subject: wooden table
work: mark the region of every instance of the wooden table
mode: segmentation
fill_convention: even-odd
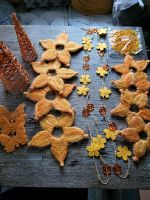
[[[56,160],[51,155],[49,148],[44,148],[39,150],[35,148],[31,149],[31,148],[24,147],[17,149],[14,153],[8,154],[4,152],[2,146],[0,149],[0,185],[7,186],[48,187],[83,188],[115,188],[119,189],[124,188],[150,188],[150,156],[148,153],[136,166],[132,161],[131,164],[130,177],[124,180],[121,179],[112,173],[110,177],[110,182],[106,187],[98,182],[95,169],[93,165],[92,159],[87,156],[86,147],[90,141],[83,141],[83,142],[71,145],[70,145],[68,157],[66,159],[64,168],[60,168]],[[123,57],[119,55],[118,56],[111,54],[109,44],[106,55],[101,60],[97,55],[96,48],[90,53],[91,57],[91,68],[89,72],[92,78],[92,83],[89,85],[92,99],[96,106],[95,113],[99,120],[99,131],[102,132],[102,129],[106,127],[106,123],[100,119],[98,112],[98,108],[100,104],[100,100],[98,90],[100,86],[100,78],[95,74],[96,67],[107,63],[111,66],[117,63],[121,63],[123,61]],[[69,32],[70,40],[81,43],[81,39],[84,35],[84,31],[77,27],[67,27],[33,26],[25,26],[25,28],[36,48],[40,59],[41,54],[43,50],[37,42],[41,39],[52,38],[54,39],[56,35],[63,31]],[[3,89],[2,83],[0,86],[0,104],[4,105],[13,110],[22,102],[26,102],[27,124],[27,132],[29,140],[40,128],[37,122],[33,120],[34,107],[35,103],[28,100],[22,95],[18,96],[7,94],[6,95]],[[32,80],[35,75],[31,67],[22,61],[20,54],[16,36],[12,26],[0,26],[0,40],[3,40],[29,72]],[[74,106],[77,112],[75,125],[85,129],[87,132],[87,128],[85,125],[83,117],[81,116],[82,104],[82,98],[77,95],[75,91],[74,91],[69,98],[70,103]],[[85,52],[81,52],[72,56],[71,67],[82,74],[83,73],[82,64],[82,58]],[[112,88],[113,92],[110,98],[106,103],[107,110],[110,110],[116,106],[119,101],[119,92]],[[109,164],[114,165],[113,152],[113,147],[111,142],[109,142],[103,154],[103,156]],[[142,32],[140,28],[138,30],[140,34],[143,48],[142,52],[137,55],[136,58],[141,59],[139,58],[147,59],[147,55]],[[121,77],[112,71],[106,79],[106,83],[109,87],[111,79],[118,79]],[[126,124],[124,120],[113,118],[111,119],[117,123],[119,129],[125,128]],[[70,81],[79,84],[79,77]],[[127,164],[122,162],[123,170],[126,170]],[[95,134],[95,126],[91,125],[92,132]],[[94,46],[97,43],[95,38]],[[100,163],[100,173],[102,174]],[[118,144],[120,143],[121,139],[119,139]],[[106,41],[108,44],[108,37]],[[150,68],[148,72],[150,75]]]

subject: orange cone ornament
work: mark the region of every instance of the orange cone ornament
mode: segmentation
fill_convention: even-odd
[[[27,87],[29,84],[29,77],[28,73],[18,61],[9,49],[5,46],[3,42],[0,42],[0,78],[2,81],[6,91],[18,94],[19,93],[23,92]]]
[[[14,26],[15,31],[18,39],[18,41],[20,48],[21,53],[23,60],[27,62],[31,62],[35,60],[37,56],[37,54],[35,48],[31,42],[28,35],[27,34],[21,24],[16,16],[16,15],[14,12],[11,16]]]

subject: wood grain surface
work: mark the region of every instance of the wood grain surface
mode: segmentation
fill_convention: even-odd
[[[69,149],[69,153],[65,162],[64,168],[60,168],[58,163],[52,156],[49,148],[40,149],[24,147],[18,149],[13,153],[8,154],[4,152],[3,148],[0,146],[0,185],[7,186],[44,187],[82,188],[105,188],[115,189],[150,188],[150,155],[149,153],[141,160],[139,164],[135,164],[131,161],[130,177],[124,180],[113,174],[110,175],[110,183],[105,186],[98,182],[95,169],[93,165],[92,159],[87,156],[86,147],[90,141],[87,140],[82,142],[70,145]],[[107,63],[111,66],[115,64],[123,62],[123,56],[111,52],[110,46],[108,43],[108,36],[106,40],[108,46],[108,50],[104,57],[100,59],[97,54],[96,48],[90,53],[91,57],[90,63],[91,67],[87,73],[91,74],[92,82],[89,86],[91,96],[91,100],[96,106],[94,113],[99,121],[99,131],[101,134],[103,129],[107,126],[105,122],[100,117],[98,110],[101,100],[98,91],[101,85],[100,79],[95,73],[97,66],[99,66]],[[66,31],[69,35],[70,40],[81,43],[81,39],[84,35],[84,31],[79,27],[65,27],[57,26],[53,27],[47,26],[25,26],[25,28],[36,48],[38,55],[38,61],[44,49],[37,43],[41,39],[54,38],[63,31]],[[5,93],[2,84],[0,84],[0,104],[7,106],[10,110],[14,110],[20,103],[25,102],[26,106],[25,110],[27,114],[27,122],[26,127],[29,141],[32,137],[40,128],[37,122],[33,120],[34,107],[35,103],[27,99],[22,95],[17,96]],[[31,80],[36,76],[31,67],[22,60],[16,36],[12,26],[0,26],[0,40],[4,41],[5,43],[24,66],[30,74]],[[86,124],[81,114],[82,108],[82,98],[77,95],[75,90],[68,99],[76,110],[76,118],[75,125],[88,131]],[[83,50],[82,52],[72,55],[71,68],[77,71],[81,74],[83,74],[82,64]],[[102,155],[110,165],[114,165],[114,155],[112,143],[109,141]],[[107,110],[109,111],[118,104],[120,95],[118,91],[112,88],[112,94],[110,98],[106,103]],[[142,32],[140,28],[137,28],[141,38],[142,51],[135,57],[138,59],[147,59],[147,55]],[[120,79],[119,75],[112,71],[106,78],[106,86],[111,87],[110,81],[114,79]],[[125,121],[114,117],[110,118],[117,124],[119,129],[122,129],[126,127]],[[90,122],[93,135],[96,134],[94,123],[92,118],[90,117]],[[120,137],[116,144],[128,144],[132,150],[132,145],[125,143]],[[79,84],[79,76],[68,82]],[[123,172],[127,167],[127,163],[121,161],[117,161],[122,164]],[[93,43],[95,47],[97,42],[97,38],[95,38]],[[101,163],[99,163],[99,169],[102,176]],[[113,29],[117,27],[109,27],[109,31]],[[150,74],[150,69],[146,71]]]

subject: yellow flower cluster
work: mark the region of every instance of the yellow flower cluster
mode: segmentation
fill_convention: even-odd
[[[77,94],[80,95],[86,96],[89,92],[89,89],[86,85],[89,83],[91,83],[91,80],[90,75],[81,75],[80,79],[80,83],[84,84],[83,85],[79,87],[77,87]]]
[[[93,156],[97,157],[101,154],[100,153],[99,151],[104,148],[105,148],[106,139],[101,136],[102,135],[96,135],[98,136],[93,138],[91,143],[90,146],[87,146],[87,149],[89,157],[93,157]]]
[[[82,40],[83,47],[84,51],[89,51],[89,52],[95,47],[92,45],[92,41],[91,38],[87,37],[83,37]]]

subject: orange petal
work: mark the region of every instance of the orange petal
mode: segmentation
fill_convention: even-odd
[[[147,123],[144,130],[147,134],[150,139],[150,122],[148,123]]]
[[[65,166],[64,165],[64,161],[67,155],[68,151],[68,146],[67,142],[62,139],[62,137],[60,138],[54,138],[53,136],[51,143],[51,151],[53,155],[59,162],[61,167]]]
[[[10,114],[7,108],[1,105],[0,106],[0,116],[2,117],[6,117],[7,118]]]
[[[67,97],[71,94],[74,88],[76,88],[76,85],[74,84],[64,84],[64,88],[63,91],[62,96],[66,98]]]
[[[114,80],[110,82],[115,86],[113,87],[116,87],[118,89],[123,89],[124,90],[128,88],[128,86],[124,80]]]
[[[7,135],[1,134],[0,135],[0,143],[4,146],[4,150],[8,153],[13,152],[15,149],[15,144],[12,138]]]
[[[125,64],[120,64],[113,66],[111,69],[115,71],[120,74],[127,74],[129,71],[130,70],[123,65]]]
[[[59,96],[55,96],[57,97],[52,101],[52,106],[57,110],[62,112],[73,113],[73,109],[70,104],[67,100]]]
[[[58,119],[58,126],[63,127],[69,127],[73,125],[75,118],[75,113],[73,112],[72,114],[66,113],[64,113],[61,115],[60,116]]]
[[[136,66],[139,72],[140,71],[144,71],[147,67],[149,63],[149,60],[138,60],[140,61],[136,61]]]
[[[132,103],[136,105],[138,105],[138,106],[140,109],[145,107],[148,106],[148,97],[146,93],[142,93],[136,96],[134,97],[136,98],[134,98]]]
[[[135,62],[132,56],[128,55],[126,55],[124,59],[124,67],[127,68],[132,67]]]
[[[70,64],[71,57],[69,52],[67,50],[63,50],[61,51],[57,51],[59,61],[65,65],[65,66],[69,66]]]
[[[42,129],[47,130],[51,132],[53,131],[54,127],[58,126],[58,121],[56,117],[53,115],[49,114],[47,115],[40,120],[40,125]]]
[[[29,90],[26,92],[24,92],[24,95],[28,98],[33,101],[39,101],[44,98],[45,98],[46,94],[51,91],[50,87],[47,86],[41,89],[37,89]]]
[[[16,130],[16,134],[17,142],[22,145],[25,145],[27,143],[27,139],[26,130],[24,126],[24,123],[20,123],[19,125],[18,123]]]
[[[44,49],[55,49],[55,42],[53,40],[49,39],[45,40],[40,40],[39,42]]]
[[[133,159],[135,162],[139,161],[139,159],[145,155],[147,148],[147,141],[141,140],[137,142],[136,142],[133,147],[133,152],[134,156]]]
[[[75,71],[71,69],[61,68],[60,68],[56,70],[57,76],[63,79],[69,79],[73,77],[78,75],[78,72]]]
[[[111,113],[112,115],[122,117],[126,117],[130,112],[129,108],[128,107],[121,104],[119,104],[116,108],[111,111]]]
[[[41,117],[49,112],[53,107],[51,101],[50,101],[46,99],[42,99],[36,104],[35,109],[35,119],[37,120]]]
[[[41,88],[47,85],[49,81],[50,78],[49,77],[47,74],[41,74],[37,76],[33,81],[31,87],[31,89],[37,88]]]
[[[146,92],[149,91],[150,87],[150,82],[146,81],[144,81],[141,79],[142,80],[137,83],[136,84],[138,90],[142,92]]]
[[[47,63],[41,62],[32,62],[31,64],[34,71],[39,74],[43,74],[48,73],[49,69],[49,65]]]
[[[8,119],[4,117],[0,117],[0,134],[9,135],[11,131],[11,125]]]
[[[42,58],[43,61],[51,61],[56,59],[57,57],[57,51],[55,50],[49,49],[47,50],[43,53],[41,58]]]
[[[28,146],[32,147],[36,147],[40,148],[45,147],[50,145],[52,135],[51,134],[49,131],[47,131],[43,130],[45,131],[40,131],[35,134],[32,138],[30,142],[29,141]]]
[[[140,117],[136,115],[135,116],[129,119],[127,119],[128,125],[130,128],[134,128],[138,131],[137,132],[143,131],[141,130],[144,130],[145,125],[144,120]]]
[[[81,49],[82,49],[83,46],[74,42],[67,42],[65,45],[65,50],[69,51],[70,52],[76,52]]]
[[[56,42],[55,40],[56,44],[66,44],[64,43],[68,42],[68,34],[64,32],[60,34],[56,37]]]
[[[88,134],[84,134],[86,133],[81,129],[76,127],[66,127],[63,129],[63,133],[65,141],[69,142],[70,143],[81,141],[83,139],[88,138]]]
[[[125,140],[128,140],[130,142],[136,142],[140,140],[140,138],[138,132],[136,128],[127,128],[123,130],[122,129],[121,134]]]
[[[139,111],[138,115],[141,117],[145,120],[149,121],[150,119],[150,110],[148,109],[143,109]]]
[[[50,88],[55,91],[59,93],[60,94],[64,93],[63,92],[64,86],[64,82],[61,77],[60,79],[58,76],[53,76],[55,77],[51,77],[49,83]]]
[[[123,105],[130,106],[132,103],[135,95],[131,92],[128,90],[124,90],[126,91],[121,91],[121,95],[120,100]]]
[[[61,64],[57,58],[56,60],[52,61],[51,60],[48,64],[49,71],[50,71],[53,70],[51,71],[56,70],[61,67]]]

